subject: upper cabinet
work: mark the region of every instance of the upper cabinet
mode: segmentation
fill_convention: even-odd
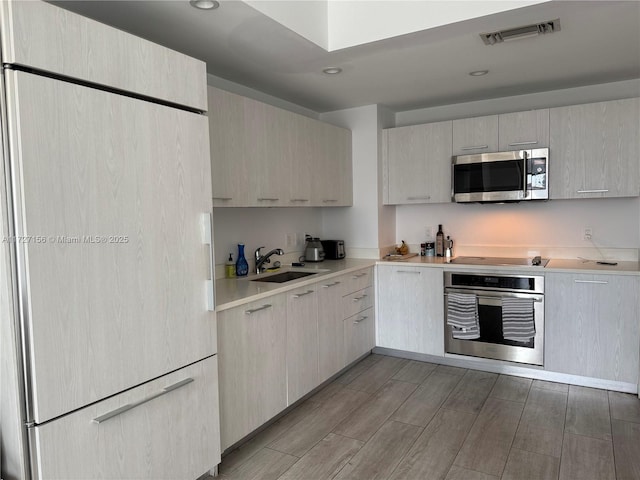
[[[524,149],[545,148],[549,147],[549,109],[543,109],[503,114],[499,115],[498,121],[499,125],[498,139],[499,141],[499,151],[507,151]]]
[[[18,64],[49,72],[154,98],[202,111],[207,110],[206,66],[203,62],[95,21],[75,14],[45,2],[35,1],[0,2],[3,29],[0,33],[2,37],[2,60],[6,63]],[[195,77],[203,81],[192,82]]]
[[[383,171],[385,176],[384,187],[384,204],[438,203],[451,202],[451,161],[452,121],[427,124],[388,129],[383,131]]]
[[[498,129],[499,121],[497,115],[488,116],[460,119],[453,121],[453,156],[481,153],[494,152],[498,151]]]
[[[639,167],[640,156],[640,98],[626,99],[550,109],[550,199],[572,198],[615,197],[639,196],[640,192]]]
[[[352,204],[352,166],[351,131],[331,125],[247,98],[214,88],[210,86],[208,91],[213,197],[213,205],[217,207],[252,206],[348,206]]]

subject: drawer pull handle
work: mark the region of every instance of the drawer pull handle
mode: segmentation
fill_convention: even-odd
[[[607,189],[589,189],[587,190],[579,190],[576,192],[580,194],[597,193],[606,193],[610,191]]]
[[[362,317],[354,321],[354,324],[358,324],[367,319],[369,317],[367,316],[362,316]]]
[[[293,298],[297,298],[296,299],[310,294],[314,293],[314,290],[307,290],[307,291],[303,293],[295,294],[294,293]]]
[[[352,300],[355,302],[365,299],[368,295],[364,294],[358,297],[353,298]]]
[[[537,141],[526,141],[522,142],[517,142],[507,144],[510,146],[515,146],[530,145],[534,145],[538,143]]]
[[[401,270],[397,270],[397,273],[399,273],[416,274],[421,275],[422,272],[421,271],[411,270],[413,271]]]
[[[578,279],[574,280],[575,283],[590,284],[608,284],[608,281],[590,280],[576,280]]]
[[[260,201],[277,201],[280,199],[278,198],[261,197],[256,200]]]
[[[309,199],[301,198],[294,198],[289,200],[292,202],[306,202],[310,201]]]
[[[322,202],[325,203],[329,203],[338,202],[338,200],[336,199],[322,199]]]
[[[477,145],[479,146],[474,146],[462,147],[461,150],[464,151],[482,149],[487,149],[488,147],[488,145]]]
[[[323,288],[329,288],[340,284],[342,282],[337,281],[336,282],[329,284],[322,285]]]
[[[430,200],[431,196],[430,195],[426,195],[424,196],[409,196],[408,195],[407,200]]]
[[[356,279],[357,279],[367,275],[367,273],[359,273],[361,274],[356,274],[351,278]]]
[[[170,392],[178,389],[194,381],[194,378],[188,378],[163,388],[162,390],[145,398],[136,402],[125,405],[93,419],[92,422],[99,424],[141,405]]]
[[[259,311],[267,309],[272,307],[272,305],[270,304],[266,304],[261,307],[254,309],[246,310],[245,313],[246,315],[250,315]]]
[[[233,199],[233,197],[213,197],[213,200],[225,201],[229,201]]]

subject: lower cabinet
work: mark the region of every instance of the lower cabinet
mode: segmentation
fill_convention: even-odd
[[[223,451],[287,407],[287,322],[286,317],[287,307],[285,294],[278,294],[265,299],[218,313],[218,342],[219,357],[221,440]]]
[[[639,305],[640,278],[635,276],[546,273],[545,278],[545,298],[546,304],[545,327],[545,370],[637,384],[638,380],[640,322],[638,318]]]
[[[343,324],[344,316],[342,308],[342,299],[349,277],[345,275],[322,282],[317,285],[318,305],[318,330],[319,378],[322,382],[341,370],[345,364]]]
[[[81,480],[112,478],[161,479],[198,478],[220,463],[220,450],[217,413],[218,407],[217,377],[218,373],[217,356],[213,356],[120,394],[34,428],[35,439],[38,447],[37,468],[33,478]],[[135,405],[129,409],[123,409],[128,405]]]
[[[372,307],[344,320],[343,324],[345,352],[345,366],[354,361],[372,349],[375,345],[375,321],[374,310]]]
[[[287,328],[286,332],[287,344],[286,348],[288,405],[292,404],[314,388],[319,384],[318,365],[318,308],[317,285],[309,286],[287,292],[287,313],[286,320]]]
[[[377,330],[377,346],[419,353],[444,356],[443,272],[443,268],[388,265],[378,265],[378,288],[376,297],[378,305]]]

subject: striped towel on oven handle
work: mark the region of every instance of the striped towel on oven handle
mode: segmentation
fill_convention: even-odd
[[[452,337],[458,339],[476,339],[480,337],[477,303],[477,298],[475,294],[447,293],[447,324],[452,327]]]
[[[529,342],[535,335],[534,308],[534,300],[530,298],[522,298],[504,297],[502,300],[502,313],[503,337],[507,340],[523,342]]]

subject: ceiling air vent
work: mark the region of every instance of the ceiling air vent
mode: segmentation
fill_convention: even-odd
[[[536,36],[555,32],[560,30],[560,23],[559,19],[547,21],[538,23],[489,33],[481,33],[480,36],[486,45],[492,45],[512,40]]]

